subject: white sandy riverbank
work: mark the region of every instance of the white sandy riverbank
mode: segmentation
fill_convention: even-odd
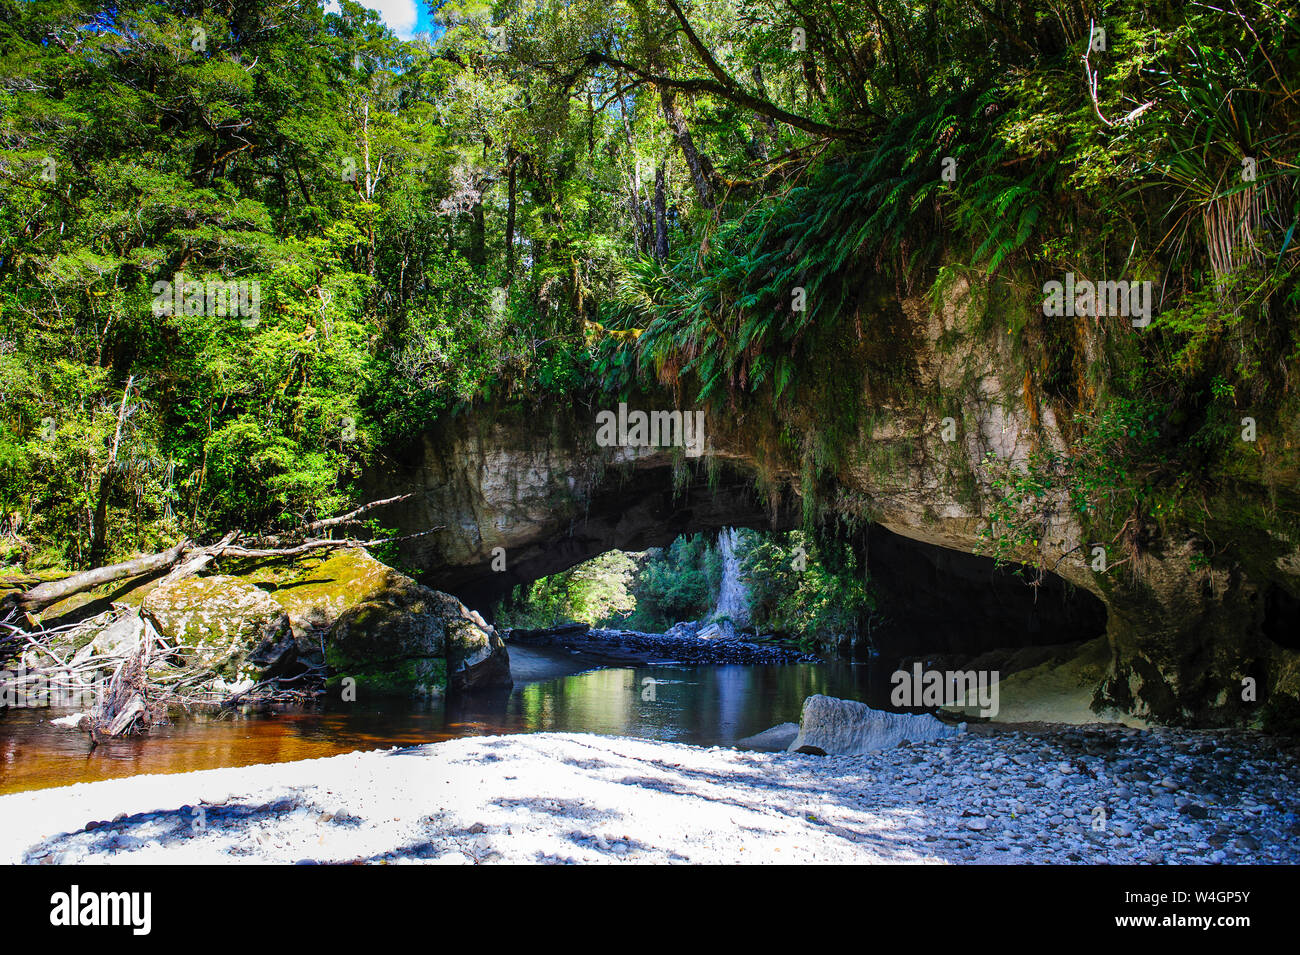
[[[149,863],[314,862],[838,862],[877,863],[1211,861],[1269,862],[1296,859],[1294,757],[1215,745],[1198,758],[1199,738],[1161,734],[1072,730],[1059,734],[966,736],[856,757],[825,757],[712,749],[635,739],[566,734],[468,738],[411,749],[352,754],[310,761],[108,781],[0,797],[0,861]],[[1230,786],[1240,770],[1255,774],[1246,796],[1225,795],[1215,784],[1219,773]],[[1092,825],[1094,806],[1106,809],[1104,826]]]

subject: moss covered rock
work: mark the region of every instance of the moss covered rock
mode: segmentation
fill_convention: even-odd
[[[211,667],[225,679],[238,679],[257,667],[249,662],[250,655],[266,642],[278,640],[288,629],[288,620],[283,608],[253,584],[234,577],[218,575],[192,578],[153,590],[144,600],[142,609],[161,635],[171,641],[184,661]]]
[[[386,694],[426,695],[443,689],[462,690],[511,685],[508,655],[503,642],[485,622],[453,596],[426,587],[362,554],[363,560],[323,563],[299,589],[296,599],[305,598],[304,606],[320,607],[349,571],[358,571],[354,585],[341,591],[353,601],[335,617],[326,639],[326,660],[335,672],[335,681],[352,678],[358,688]],[[318,589],[320,597],[308,596]]]
[[[260,647],[254,659],[270,673],[298,662],[313,665],[327,663],[326,642],[328,633],[346,610],[412,583],[407,577],[378,561],[360,548],[348,548],[322,555],[269,561],[246,561],[233,564],[229,572],[264,591],[285,612],[289,625],[288,630],[277,642]]]
[[[444,691],[511,686],[508,652],[492,628],[455,598],[424,586],[355,548],[294,560],[227,562],[218,575],[191,578],[151,590],[144,598],[142,610],[185,663],[211,667],[224,685],[307,671],[325,663],[334,671],[333,685],[349,679],[357,690],[376,695],[423,696]],[[117,644],[117,631],[110,628],[82,647],[68,647],[69,651],[102,651]]]
[[[328,631],[345,611],[354,606],[411,583],[409,578],[372,557],[362,548],[336,550],[324,557],[260,566],[249,571],[244,577],[267,590],[271,598],[287,613],[296,632],[315,630]]]

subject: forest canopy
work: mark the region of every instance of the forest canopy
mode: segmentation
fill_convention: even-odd
[[[32,570],[84,568],[235,528],[289,528],[357,504],[358,477],[434,421],[472,404],[669,386],[685,401],[769,409],[796,448],[843,425],[819,409],[844,405],[823,383],[843,355],[898,391],[906,376],[888,329],[872,323],[871,293],[944,295],[958,277],[983,285],[1026,357],[1026,375],[1078,416],[1079,457],[1070,478],[1084,508],[1152,483],[1210,479],[1227,466],[1218,450],[1244,407],[1294,433],[1300,132],[1300,18],[1285,2],[1052,4],[1042,0],[635,0],[433,3],[434,34],[402,41],[356,2],[0,2],[0,561]],[[1115,335],[1103,355],[1083,356],[1068,327],[1034,315],[1042,282],[1069,272],[1152,281],[1160,301],[1146,335]]]

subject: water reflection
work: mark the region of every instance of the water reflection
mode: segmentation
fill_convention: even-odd
[[[727,745],[781,722],[797,722],[802,701],[814,692],[863,701],[888,709],[888,669],[844,664],[800,664],[775,666],[663,666],[598,670],[527,685],[512,691],[420,705],[403,701],[370,705],[337,703],[322,710],[254,717],[194,718],[156,729],[149,737],[115,740],[90,751],[85,734],[52,726],[48,720],[66,714],[57,710],[11,710],[0,723],[0,792],[12,792],[148,773],[169,773],[315,758],[353,751],[435,742],[460,736],[553,731],[635,736],[703,745]],[[654,678],[653,694],[647,693],[646,678]]]

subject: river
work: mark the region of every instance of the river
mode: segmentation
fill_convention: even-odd
[[[888,708],[887,668],[843,663],[812,664],[684,666],[665,665],[597,669],[524,683],[505,693],[423,703],[400,701],[329,702],[320,708],[251,716],[230,713],[218,718],[195,716],[153,728],[147,736],[113,740],[90,750],[86,734],[49,723],[69,711],[54,709],[12,709],[0,722],[0,794],[144,774],[180,772],[317,758],[353,751],[438,742],[455,737],[557,731],[630,736],[703,745],[728,745],[782,722],[798,722],[803,699],[817,692]]]

